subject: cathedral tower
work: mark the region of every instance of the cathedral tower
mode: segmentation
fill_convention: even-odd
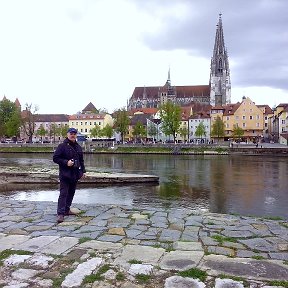
[[[219,14],[219,20],[217,25],[213,55],[211,59],[210,76],[210,104],[213,106],[223,105],[231,103],[231,85],[229,64],[227,51],[225,45],[221,14]]]

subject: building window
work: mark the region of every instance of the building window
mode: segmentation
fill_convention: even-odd
[[[227,120],[230,120],[229,116],[227,116]]]
[[[246,124],[244,123],[241,125],[244,127],[246,127]]]
[[[251,114],[249,118],[251,121],[253,118],[253,116]]]
[[[260,123],[256,123],[256,127],[260,127]]]
[[[285,120],[282,120],[282,124],[285,124]]]
[[[244,115],[243,114],[242,119],[245,120],[246,116]]]
[[[256,119],[259,120],[260,118],[259,114],[258,116],[257,114]]]
[[[239,120],[239,116],[235,116],[235,119],[238,120]]]
[[[80,122],[80,125],[83,125],[83,122]]]

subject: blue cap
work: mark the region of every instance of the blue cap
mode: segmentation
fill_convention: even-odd
[[[76,128],[69,128],[67,132],[68,133],[76,133],[77,135],[77,131],[78,132]]]

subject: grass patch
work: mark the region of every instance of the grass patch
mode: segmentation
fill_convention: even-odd
[[[125,279],[125,274],[122,272],[118,272],[116,275],[116,280],[119,281],[124,281]]]
[[[223,244],[225,240],[226,241],[228,242],[232,242],[234,243],[238,241],[234,238],[230,237],[226,237],[219,235],[214,235],[210,238],[212,238],[218,242],[219,244]]]
[[[285,261],[284,259],[283,264],[288,265],[288,261],[286,259]]]
[[[142,274],[137,274],[135,277],[135,278],[138,282],[142,284],[143,283],[144,283],[148,282],[151,278],[151,277],[150,275]]]
[[[179,276],[185,277],[196,278],[202,281],[205,281],[207,277],[207,272],[205,271],[203,271],[197,268],[193,268],[183,271],[181,271],[177,273]]]
[[[103,274],[107,272],[110,268],[110,265],[108,264],[106,264],[102,266],[98,269],[97,273]]]
[[[279,225],[284,226],[282,227],[288,228],[288,223],[284,222],[279,222]]]
[[[283,218],[279,216],[266,216],[264,217],[263,218],[263,219],[272,220],[283,220]]]
[[[28,219],[23,219],[24,222],[32,223],[34,219],[30,218],[26,218]]]
[[[287,288],[288,288],[288,281],[282,280],[277,280],[275,281],[269,281],[268,284],[272,286],[281,286]]]
[[[142,264],[143,262],[139,260],[135,259],[131,259],[127,262],[130,264]]]
[[[252,259],[259,260],[266,259],[262,256],[258,255],[255,255],[251,257]]]
[[[7,249],[0,252],[0,262],[2,265],[3,260],[11,256],[12,255],[32,255],[33,253],[28,251],[20,250],[15,250]]]
[[[88,237],[84,237],[80,238],[78,243],[81,244],[88,241],[93,240],[92,238]]]
[[[84,280],[83,281],[84,284],[90,283],[94,283],[95,281],[99,281],[104,280],[104,276],[103,276],[99,273],[95,273],[97,274],[93,274],[85,276]]]

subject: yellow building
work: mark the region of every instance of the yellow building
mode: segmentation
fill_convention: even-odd
[[[108,124],[113,127],[113,119],[111,115],[106,113],[98,114],[93,113],[85,114],[79,113],[69,116],[69,127],[73,127],[77,129],[80,133],[90,138],[90,133],[91,129],[95,127],[97,125],[102,129]]]
[[[265,117],[267,117],[263,108],[259,107],[248,97],[243,96],[241,103],[231,104],[216,107],[212,107],[211,112],[211,128],[218,115],[224,123],[225,127],[225,135],[224,139],[227,140],[233,138],[233,133],[234,127],[240,127],[244,133],[242,141],[260,141],[263,137],[264,132],[265,134]]]

